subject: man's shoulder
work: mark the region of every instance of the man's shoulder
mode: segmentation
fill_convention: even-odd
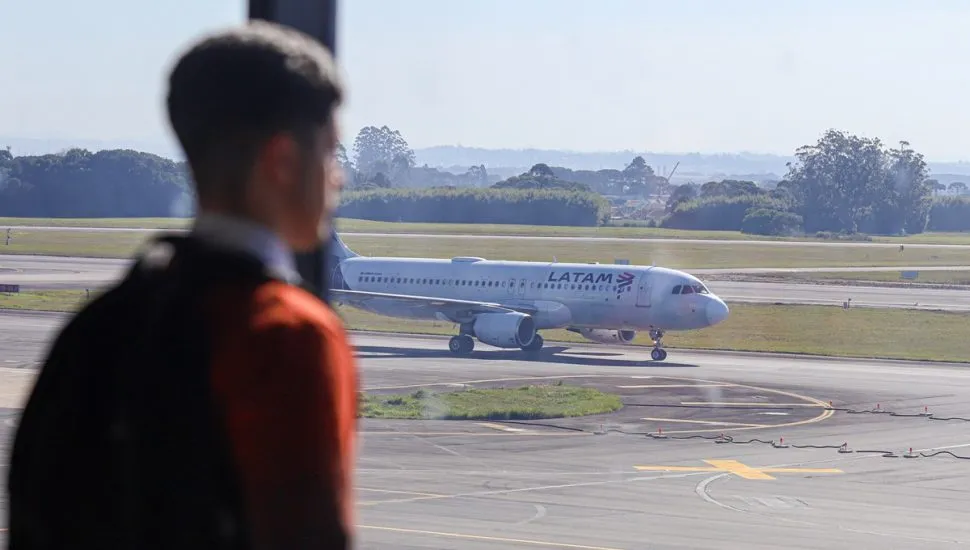
[[[325,303],[304,289],[279,281],[274,280],[261,284],[253,294],[253,312],[257,321],[255,326],[273,330],[283,327],[310,329],[328,338],[345,338],[344,326],[339,316]]]

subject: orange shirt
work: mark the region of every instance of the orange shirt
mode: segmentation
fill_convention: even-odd
[[[354,523],[352,490],[357,414],[357,376],[355,360],[341,321],[332,310],[302,288],[271,280],[256,287],[241,285],[216,289],[206,305],[211,332],[211,373],[215,404],[221,407],[242,496],[253,548],[325,548],[349,547]]]

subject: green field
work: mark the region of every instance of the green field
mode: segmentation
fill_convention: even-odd
[[[447,258],[472,254],[492,259],[545,261],[613,263],[615,259],[628,259],[632,264],[647,265],[654,264],[674,268],[811,267],[947,265],[966,265],[970,259],[967,251],[959,249],[908,249],[903,251],[890,247],[824,246],[782,246],[766,244],[742,244],[728,242],[688,242],[675,239],[651,242],[609,241],[590,243],[563,241],[513,240],[499,237],[470,240],[466,238],[443,236],[432,239],[421,239],[403,235],[383,236],[344,234],[343,240],[359,254],[373,256],[426,257]],[[0,254],[31,254],[119,258],[129,258],[151,234],[147,232],[113,232],[23,229],[12,232],[9,245],[0,234]]]
[[[567,236],[590,237],[694,239],[731,240],[785,240],[819,242],[813,237],[789,238],[748,235],[735,231],[694,231],[657,228],[611,226],[599,227],[544,226],[493,224],[480,224],[395,223],[353,219],[340,219],[337,223],[338,229],[343,232],[408,233],[431,234],[464,234],[510,236]],[[152,229],[187,228],[191,220],[182,218],[0,218],[0,230],[5,226],[96,227]],[[926,233],[904,237],[872,237],[873,242],[947,244],[961,244],[970,245],[970,233]]]
[[[970,362],[970,340],[967,336],[970,314],[911,310],[854,308],[846,310],[833,306],[769,305],[731,303],[731,315],[724,323],[701,331],[669,332],[665,338],[665,345],[671,348],[797,353],[837,356]],[[451,335],[457,332],[452,324],[401,320],[379,316],[348,308],[339,308],[349,329],[388,332]],[[61,290],[0,295],[0,309],[38,309],[50,311],[70,311],[84,301],[84,291]],[[577,334],[563,330],[543,331],[548,347],[556,342],[590,343]],[[649,337],[640,333],[634,341],[634,345],[650,345]],[[446,349],[447,342],[442,340],[442,349]]]
[[[925,284],[955,286],[970,286],[970,270],[954,270],[952,271],[921,271],[916,279],[909,280],[903,279],[898,271],[846,272],[805,272],[801,273],[755,274],[730,277],[735,280],[741,278],[745,280],[769,282],[816,282],[836,284],[854,283],[859,284],[869,283],[880,284],[892,283],[904,286],[910,286],[914,284]]]
[[[400,419],[483,420],[523,420],[585,416],[613,412],[623,407],[619,396],[602,392],[595,389],[558,384],[554,385],[534,385],[511,388],[473,389],[439,393],[422,390],[404,394],[362,394],[359,404],[359,416],[367,418]]]

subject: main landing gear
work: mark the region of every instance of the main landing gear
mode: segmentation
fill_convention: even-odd
[[[654,342],[654,348],[651,352],[652,359],[656,361],[662,361],[666,359],[667,353],[662,347],[662,340],[664,333],[662,329],[651,329],[649,333],[651,338]]]
[[[522,350],[528,352],[535,352],[541,350],[544,344],[543,338],[536,332],[531,342],[526,346],[521,347]]]
[[[463,334],[451,338],[449,342],[449,349],[453,354],[460,355],[465,355],[470,353],[473,351],[475,342],[471,336]]]
[[[471,353],[474,349],[475,345],[475,341],[472,335],[463,331],[461,334],[452,337],[449,341],[449,350],[456,355],[466,355]],[[536,352],[542,349],[544,342],[543,338],[539,334],[535,334],[533,339],[528,345],[519,347],[521,350],[527,352]]]

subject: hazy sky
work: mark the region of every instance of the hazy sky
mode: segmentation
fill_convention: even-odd
[[[343,116],[347,143],[361,126],[386,124],[401,131],[414,147],[449,144],[489,147],[541,147],[592,151],[630,149],[664,152],[722,152],[751,151],[789,154],[831,126],[893,142],[904,138],[931,160],[970,160],[970,110],[963,104],[970,85],[970,3],[965,0],[763,0],[342,0],[338,52],[349,80],[351,97]],[[171,139],[162,108],[163,80],[177,50],[200,32],[245,19],[245,0],[168,0],[159,3],[124,0],[10,0],[0,11],[0,46],[5,52],[0,83],[0,136],[165,141]]]

